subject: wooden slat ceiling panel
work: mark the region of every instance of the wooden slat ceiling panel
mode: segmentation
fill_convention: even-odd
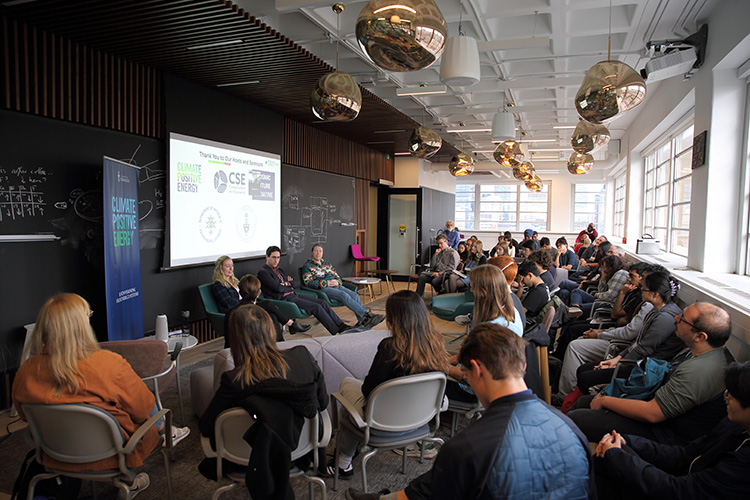
[[[224,83],[260,80],[258,84],[218,88],[223,92],[276,111],[290,118],[340,136],[385,153],[407,151],[409,134],[417,123],[364,88],[362,110],[357,119],[348,123],[319,123],[310,110],[309,101],[311,90],[320,76],[335,69],[226,0],[45,0],[1,8],[4,14],[89,46],[147,66],[160,69],[212,88]],[[445,142],[433,161],[447,161],[459,151]],[[243,43],[199,50],[187,50],[187,47],[240,39]],[[404,129],[409,132],[394,134],[373,134],[376,130]],[[387,144],[366,144],[373,142],[394,141]]]

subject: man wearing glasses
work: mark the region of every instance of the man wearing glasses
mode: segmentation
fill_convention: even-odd
[[[657,390],[654,398],[648,401],[610,397],[599,394],[591,401],[590,409],[571,410],[568,415],[588,437],[594,443],[614,428],[623,433],[639,435],[660,442],[671,444],[685,444],[696,437],[707,432],[726,415],[722,397],[725,389],[723,375],[726,366],[734,360],[731,354],[723,347],[731,334],[731,319],[726,310],[714,304],[698,302],[687,308],[675,318],[677,336],[687,345],[687,349],[675,358],[684,360],[671,373],[666,383]]]

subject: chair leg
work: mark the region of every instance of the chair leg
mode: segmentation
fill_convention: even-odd
[[[169,453],[164,449],[162,449],[162,453],[164,457],[165,470],[165,474],[167,482],[168,496],[170,500],[173,500],[172,480],[171,475],[171,471],[169,463],[170,462]]]
[[[212,495],[211,500],[218,500],[218,499],[223,493],[232,489],[238,484],[233,482],[229,484],[216,489]]]
[[[376,454],[379,449],[375,448],[368,452],[363,455],[361,466],[362,470],[361,472],[362,478],[363,492],[367,493],[368,489],[366,471],[366,465],[370,458]]]
[[[309,495],[311,500],[314,500],[314,486],[317,485],[321,487],[322,500],[326,500],[327,496],[326,489],[326,483],[320,477],[310,476],[304,474],[300,477],[309,483]]]
[[[402,452],[403,450],[402,457],[402,462],[401,473],[404,474],[406,473],[407,450],[408,446],[408,445],[403,447]]]
[[[340,450],[339,452],[338,439],[339,433],[343,431],[339,430],[341,429],[337,429],[336,446],[335,445],[334,457],[333,464],[334,462],[334,473],[333,490],[336,491],[338,490],[338,479],[339,473],[338,468],[339,458]]]
[[[35,476],[30,481],[28,489],[27,500],[33,500],[34,496],[34,490],[36,485],[39,481],[56,477],[60,476],[60,474],[54,473],[43,473]]]

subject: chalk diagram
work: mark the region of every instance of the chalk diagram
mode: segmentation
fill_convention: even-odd
[[[284,212],[284,220],[288,223],[283,225],[282,242],[283,246],[289,257],[289,262],[293,262],[295,254],[308,251],[313,244],[326,244],[328,240],[328,232],[330,224],[335,224],[350,220],[353,215],[353,208],[349,204],[339,207],[329,201],[328,197],[320,196],[305,196],[297,186],[290,186],[286,191],[282,199],[282,208]]]

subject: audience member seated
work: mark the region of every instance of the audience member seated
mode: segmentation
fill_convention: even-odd
[[[584,236],[582,243],[575,245],[574,251],[579,259],[581,259],[585,252],[588,250],[592,243],[588,236]]]
[[[572,307],[580,307],[583,312],[583,317],[589,318],[595,310],[603,305],[612,306],[618,297],[621,289],[627,283],[628,277],[628,273],[623,267],[623,262],[619,257],[608,255],[601,262],[600,273],[601,275],[598,286],[598,291],[592,295],[580,288],[575,288],[570,291],[570,296],[569,300]]]
[[[536,264],[529,261],[524,261],[520,266],[518,270],[517,280],[519,284],[517,295],[521,300],[527,319],[527,323],[531,320],[537,320],[537,317],[542,309],[550,300],[549,290],[547,286],[541,278],[539,270]],[[524,296],[523,291],[524,286],[528,288],[528,291]]]
[[[460,241],[460,234],[459,230],[455,226],[454,221],[450,220],[446,222],[444,233],[447,238],[449,246],[455,250],[457,248]]]
[[[625,341],[633,341],[638,335],[643,325],[646,315],[653,310],[653,305],[649,302],[641,300],[640,289],[642,274],[649,265],[644,263],[640,263],[633,266],[629,273],[629,284],[624,285],[613,310],[617,309],[625,292],[636,299],[633,303],[633,311],[627,313],[627,320],[621,325],[604,330],[591,328],[591,323],[587,320],[569,322],[563,327],[556,343],[554,351],[550,354],[563,362],[560,379],[559,392],[559,397],[563,398],[574,389],[576,382],[576,373],[579,367],[585,363],[603,359],[612,340]],[[633,289],[629,293],[626,289]]]
[[[281,492],[278,498],[287,498],[291,491],[288,481],[288,472],[291,467],[291,451],[295,449],[304,418],[310,418],[328,406],[328,396],[323,376],[316,362],[305,347],[298,346],[282,351],[278,349],[272,335],[273,328],[270,317],[263,309],[254,305],[242,305],[233,311],[227,334],[230,338],[230,348],[235,365],[234,369],[223,374],[219,388],[209,406],[200,419],[199,428],[202,435],[210,438],[213,446],[216,419],[224,410],[242,406],[256,421],[251,432],[244,437],[253,448],[246,472],[246,483],[252,498],[267,498],[269,491]],[[285,482],[280,471],[287,471]],[[207,463],[202,468],[211,470]]]
[[[596,240],[599,235],[597,231],[593,222],[590,222],[586,229],[582,230],[578,235],[575,241],[574,246],[574,251],[578,251],[579,245],[583,244],[586,237],[590,243]]]
[[[731,319],[728,313],[720,306],[698,301],[676,317],[677,335],[687,346],[687,358],[676,366],[665,383],[656,392],[654,398],[648,401],[610,397],[599,394],[590,401],[590,409],[572,409],[568,414],[591,441],[595,441],[615,428],[624,434],[634,434],[666,444],[684,444],[709,432],[726,414],[721,398],[725,389],[723,375],[726,366],[734,360],[728,350],[723,347],[731,334]],[[656,275],[652,274],[646,277],[646,289],[652,287],[650,279]],[[644,296],[655,293],[644,289]]]
[[[642,293],[643,300],[652,303],[653,309],[645,318],[640,331],[632,344],[615,357],[596,363],[588,363],[581,366],[577,371],[578,386],[583,394],[589,394],[589,388],[609,382],[620,360],[625,360],[629,363],[619,367],[618,376],[626,377],[634,366],[635,361],[649,357],[670,361],[685,348],[683,341],[675,334],[676,328],[675,318],[682,312],[673,301],[680,286],[667,273],[650,273],[645,278]]]
[[[575,289],[590,285],[598,285],[599,273],[599,263],[606,257],[606,253],[611,245],[608,241],[602,241],[596,249],[590,261],[585,261],[582,259],[578,270],[568,275],[568,279],[562,281],[559,285],[560,290],[558,294],[563,301],[570,304],[570,292]],[[599,239],[605,238],[601,235]],[[588,278],[588,282],[583,284]]]
[[[554,265],[559,268],[571,270],[575,269],[578,263],[577,258],[574,252],[568,248],[567,240],[563,237],[561,237],[556,240],[557,251],[555,256]]]
[[[458,267],[459,261],[458,253],[452,248],[448,244],[447,238],[441,234],[436,239],[438,246],[431,258],[428,270],[422,272],[419,277],[416,292],[420,297],[423,296],[426,283],[430,283],[435,294],[441,293],[444,279]]]
[[[371,328],[382,322],[386,318],[382,315],[376,315],[367,310],[362,304],[358,293],[345,287],[342,280],[331,263],[323,259],[324,248],[319,243],[312,246],[312,257],[306,261],[303,267],[302,280],[307,287],[321,291],[330,298],[341,302],[349,309],[354,312],[357,319],[357,326]]]
[[[510,255],[509,242],[506,241],[506,237],[501,234],[498,238],[497,244],[491,249],[490,248],[489,257],[493,257],[500,256]]]
[[[295,294],[293,290],[299,287],[299,283],[282,269],[279,265],[281,253],[280,248],[276,246],[269,246],[266,251],[266,264],[259,270],[258,275],[264,295],[268,298],[278,300],[284,300],[292,302],[316,317],[332,336],[342,332],[352,327],[342,321],[324,300]]]
[[[231,315],[238,305],[256,304],[267,312],[271,318],[275,331],[276,342],[284,341],[283,332],[283,325],[287,326],[290,332],[294,334],[304,332],[310,329],[311,325],[303,325],[295,320],[289,319],[285,316],[273,302],[262,300],[258,301],[261,289],[260,281],[255,276],[249,275],[245,275],[239,282],[239,290],[242,300],[235,305],[225,314],[224,327],[224,331],[228,332]],[[229,348],[229,336],[225,334],[225,341],[224,348]]]
[[[391,294],[386,301],[386,322],[392,336],[381,341],[374,359],[367,375],[363,381],[348,377],[341,382],[340,391],[342,395],[363,412],[368,397],[377,386],[391,379],[408,375],[437,371],[444,372],[448,370],[447,355],[442,337],[431,325],[428,312],[423,300],[414,292],[403,290]],[[346,479],[353,477],[352,459],[356,451],[358,441],[344,430],[340,430],[335,440],[339,451],[339,477]],[[336,472],[332,460],[328,467],[328,473],[332,475]],[[435,449],[426,447],[426,455],[429,450],[434,457]],[[373,429],[372,434],[379,432]],[[347,418],[342,414],[341,418]]]
[[[553,261],[549,253],[543,250],[536,250],[529,255],[527,259],[535,264],[540,272],[540,277],[551,291],[554,287]]]
[[[509,246],[509,256],[515,258],[515,256],[520,254],[520,247],[519,242],[514,239],[510,231],[504,231],[504,238],[506,242]]]
[[[520,244],[520,248],[521,252],[520,256],[524,259],[528,259],[528,258],[533,252],[537,250],[537,244],[531,239],[530,238],[523,240]]]
[[[462,270],[465,262],[469,256],[469,252],[467,248],[467,244],[465,241],[461,241],[458,246],[457,251],[459,255],[459,264],[457,268],[458,270]]]
[[[476,239],[469,253],[469,257],[464,264],[462,272],[467,277],[463,277],[455,273],[451,273],[447,275],[444,281],[445,290],[449,293],[454,293],[466,290],[469,286],[469,273],[478,266],[486,264],[487,258],[484,254],[482,241]]]
[[[487,263],[498,267],[503,274],[508,288],[511,292],[511,298],[517,313],[521,318],[522,325],[526,325],[526,315],[520,298],[514,293],[511,285],[515,283],[518,287],[518,282],[516,281],[518,266],[513,258],[508,256],[490,258]]]
[[[725,371],[724,378],[726,389],[724,397],[728,417],[707,433],[684,446],[670,446],[633,435],[623,436],[615,430],[603,437],[596,449],[595,467],[597,487],[600,498],[615,499],[628,499],[637,498],[661,500],[666,499],[695,500],[708,498],[717,499],[737,499],[746,497],[750,488],[750,375],[750,362],[730,364]]]
[[[432,469],[411,481],[405,489],[395,493],[374,494],[348,489],[345,498],[353,500],[372,500],[380,498],[390,500],[442,498],[469,500],[492,498],[596,498],[591,457],[586,439],[566,417],[542,402],[528,390],[523,380],[525,369],[525,341],[509,330],[496,324],[484,323],[474,328],[467,338],[458,356],[464,375],[486,409],[482,417],[442,446]]]
[[[20,367],[15,377],[12,390],[14,404],[21,419],[25,420],[23,404],[89,404],[110,413],[117,421],[126,440],[156,412],[155,397],[125,359],[111,351],[100,349],[89,321],[92,312],[87,302],[77,294],[63,293],[47,300],[38,314],[33,332],[24,354],[29,356]],[[47,467],[69,471],[118,469],[118,459],[116,455],[91,463],[76,464],[60,462],[43,453],[42,464]],[[160,445],[159,429],[152,427],[146,433],[133,452],[126,457],[127,467],[140,467],[147,456]],[[131,497],[147,488],[150,483],[147,473],[139,473],[129,487]],[[187,437],[190,428],[172,428],[173,443]]]

